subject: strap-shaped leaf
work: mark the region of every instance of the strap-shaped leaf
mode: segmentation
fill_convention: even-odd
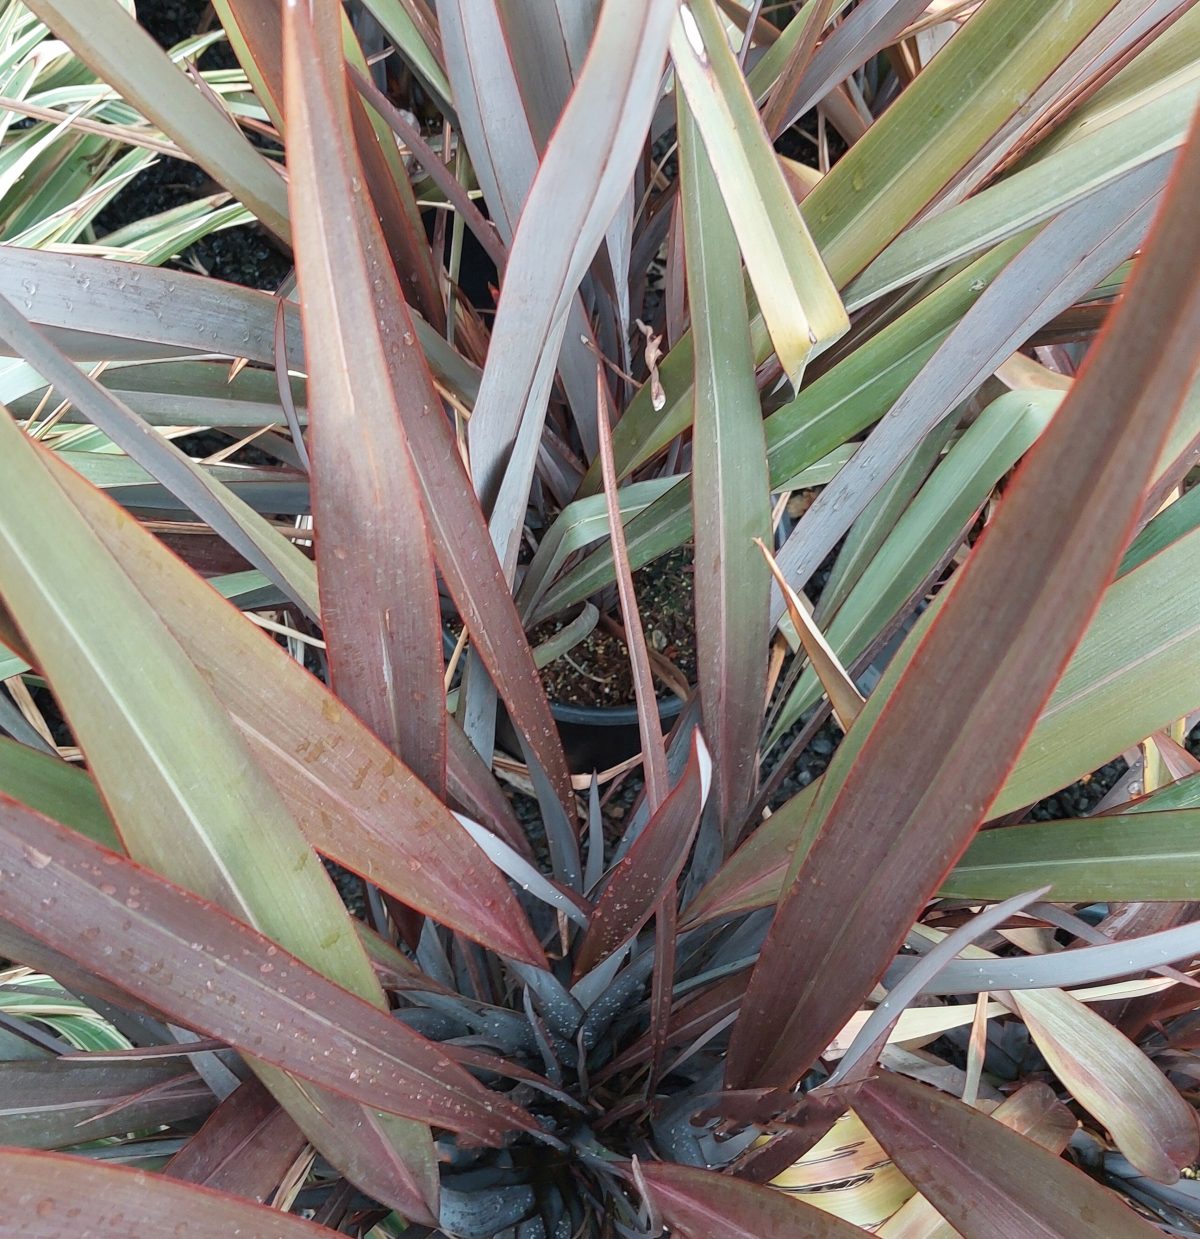
[[[1189,390],[1198,364],[1194,344],[1200,325],[1200,244],[1191,220],[1192,200],[1200,191],[1200,142],[1193,137],[1181,158],[1172,187],[1128,292],[1047,431],[1027,457],[995,517],[903,668],[884,679],[833,760],[813,810],[814,842],[797,860],[755,971],[729,1049],[728,1081],[733,1085],[792,1084],[805,1071],[881,975],[922,906],[963,851],[991,806],[1119,563],[1175,413]],[[979,657],[979,633],[986,632],[988,657]],[[893,880],[901,862],[906,881]]]
[[[312,565],[302,552],[245,503],[130,410],[100,384],[82,372],[6,298],[0,297],[0,335],[50,382],[62,398],[71,400],[92,422],[183,503],[272,580],[310,616],[317,614],[316,580]]]
[[[806,512],[779,551],[778,562],[794,586],[800,589],[856,518],[926,434],[977,387],[1035,331],[1078,299],[1140,245],[1171,167],[1171,156],[1162,156],[1148,166],[1134,171],[1053,219],[1012,259],[964,316],[871,433],[866,443]],[[784,608],[781,596],[773,599],[772,618],[776,623]]]
[[[628,189],[658,97],[675,0],[611,0],[602,10],[589,56],[534,178],[510,251],[483,379],[469,429],[472,473],[478,493],[492,512],[492,534],[507,574],[511,577],[551,383],[573,296]],[[590,152],[586,168],[581,169],[578,152]]]
[[[1122,1200],[1067,1162],[1001,1123],[929,1087],[889,1073],[870,1081],[856,1096],[854,1108],[902,1171],[965,1239],[1091,1239],[1100,1234],[1113,1239],[1149,1239],[1160,1232],[1139,1217]]]
[[[115,846],[115,833],[94,783],[84,771],[48,753],[42,753],[6,737],[0,737],[0,791],[50,818],[111,846]],[[106,836],[113,836],[110,844]]]
[[[1179,146],[1186,136],[1188,120],[1200,93],[1200,64],[1194,61],[1187,75],[1161,71],[1146,84],[1143,97],[1126,100],[1120,109],[1113,108],[1102,95],[1092,100],[1016,171],[958,205],[923,220],[904,231],[846,290],[847,305],[854,310],[891,290],[1060,212],[1104,183]],[[1168,39],[1162,39],[1134,62],[1141,73],[1150,67],[1144,60],[1194,35],[1200,27],[1200,15],[1193,10],[1179,20]]]
[[[687,1166],[664,1163],[648,1163],[639,1167],[636,1174],[651,1205],[680,1239],[705,1239],[719,1235],[728,1239],[861,1239],[869,1232],[774,1188],[753,1185],[726,1175]]]
[[[0,515],[0,573],[5,597],[21,627],[37,633],[32,650],[56,690],[130,854],[228,908],[382,1008],[385,997],[336,891],[272,783],[252,766],[245,743],[195,666],[96,536],[95,527],[65,500],[50,471],[56,468],[91,495],[94,491],[24,436],[9,418],[0,416],[0,460],[9,499]],[[326,1108],[275,1067],[254,1059],[251,1064],[315,1142],[359,1184],[414,1216],[430,1216],[438,1185],[427,1127],[355,1105],[355,1119],[330,1143]],[[77,606],[82,573],[91,583],[87,616]],[[157,689],[159,675],[174,687],[169,699]],[[51,536],[43,515],[53,509],[57,513]],[[255,821],[254,836],[246,836],[244,822]],[[161,828],[165,814],[174,829]]]
[[[1200,697],[1200,667],[1192,653],[1200,610],[1200,532],[1174,522],[1175,508],[1196,506],[1183,502],[1167,508],[1168,526],[1147,529],[1149,558],[1131,567],[1110,587],[990,813],[998,816],[1037,800],[1101,764],[1189,711]],[[1185,899],[1194,895],[1193,875],[1186,861],[1192,852],[1191,828],[1182,820],[1161,815],[1164,809],[1195,807],[1183,782],[1142,803],[1156,815],[1139,828],[1133,821],[1111,818],[1108,833],[1099,821],[1040,824],[977,835],[943,887],[945,893],[1001,899],[1044,882],[1052,882],[1056,899],[1074,901],[1134,898]],[[777,899],[818,783],[811,784],[763,823],[689,906],[688,923],[768,905]],[[1176,538],[1160,549],[1160,536]]]
[[[797,386],[809,353],[829,345],[850,327],[845,310],[792,195],[727,40],[714,0],[685,0],[671,38],[671,58],[734,230],[775,350],[786,375]]]
[[[1078,903],[1192,899],[1197,891],[1196,875],[1200,864],[1200,813],[1193,808],[1078,820],[1063,820],[981,832],[942,884],[941,893],[950,897],[998,899],[1035,884],[1050,883],[1055,902]]]
[[[305,1136],[257,1078],[243,1081],[214,1111],[201,1128],[168,1163],[163,1172],[172,1178],[199,1184],[261,1202],[268,1200],[305,1146]]]
[[[95,525],[66,504],[46,468],[62,468],[67,486],[74,475],[38,452],[9,419],[0,419],[4,466],[18,472],[15,492],[37,497],[5,506],[4,590],[20,621],[38,631],[37,659],[56,687],[131,853],[223,902],[382,1006],[383,994],[336,892],[269,780],[247,772],[247,751],[230,720],[183,650],[146,606],[142,596],[96,540]],[[437,1188],[429,1134],[421,1125],[357,1107],[348,1121],[331,1127],[328,1116],[336,1102],[323,1107],[271,1066],[257,1068],[311,1138],[358,1183],[412,1216],[429,1216]],[[95,587],[87,624],[73,604],[63,604],[63,592],[75,598],[81,565],[87,565]],[[142,671],[149,659],[181,695],[166,701]],[[37,511],[59,510],[51,543]],[[249,848],[241,823],[253,819],[258,827]],[[165,810],[178,827],[172,835],[160,829]],[[321,809],[307,797],[307,812],[320,821]],[[197,631],[194,615],[181,620],[181,628]],[[109,624],[96,619],[104,613],[121,615]],[[216,770],[238,772],[238,777],[213,777]],[[102,511],[129,519],[104,503]],[[245,672],[229,665],[234,681]],[[95,492],[75,478],[88,496]],[[155,719],[166,709],[171,719]]]
[[[1061,1153],[1076,1128],[1076,1119],[1046,1083],[1032,1082],[1024,1085],[1015,1093],[1006,1098],[991,1114],[993,1120],[1002,1123],[1055,1153]],[[957,1233],[941,1217],[925,1197],[918,1195],[911,1198],[875,1232],[885,1239],[956,1239]]]
[[[302,828],[325,855],[378,883],[400,900],[503,953],[540,965],[545,957],[513,893],[439,800],[309,673],[184,566],[125,513],[49,455],[42,457],[67,496],[203,673]],[[464,874],[471,878],[472,889],[463,887]],[[398,832],[396,821],[406,822],[408,829]]]
[[[123,99],[131,102],[223,185],[236,195],[275,235],[287,242],[290,236],[285,184],[279,171],[246,139],[230,116],[223,113],[176,67],[125,7],[113,0],[94,0],[84,6],[67,0],[37,0],[28,6],[102,79]]]
[[[1175,1183],[1180,1169],[1193,1163],[1199,1149],[1195,1114],[1176,1088],[1137,1046],[1099,1014],[1056,988],[1037,991],[1012,991],[1015,1008],[1054,1073],[1074,1098],[1108,1130],[1117,1146],[1140,1171],[1158,1182]]]
[[[1101,608],[1056,689],[991,812],[998,816],[1030,804],[1108,761],[1121,752],[1191,711],[1200,699],[1200,667],[1193,653],[1200,626],[1197,604],[1198,587],[1194,575],[1200,563],[1200,530],[1193,529],[1116,581],[1107,592]]]
[[[229,44],[253,89],[257,100],[263,106],[280,136],[284,135],[281,8],[274,0],[213,0],[213,10],[225,31]]]
[[[757,96],[774,80],[775,86],[764,116],[773,137],[777,137],[851,72],[888,46],[924,9],[919,0],[867,0],[847,12],[845,2],[823,3],[820,9],[804,8],[797,14],[746,77]],[[823,33],[814,16],[839,15],[843,19],[821,39],[821,45],[805,68],[805,46],[811,54],[813,38]],[[817,29],[807,29],[811,22]]]
[[[510,247],[539,165],[539,157],[563,107],[556,90],[570,84],[556,79],[567,72],[563,45],[531,46],[531,34],[545,39],[550,22],[559,25],[551,6],[512,5],[502,0],[448,0],[438,10],[459,127],[490,214],[506,246]],[[592,326],[579,295],[573,295],[567,312],[569,323],[557,363],[586,455],[592,459],[597,449],[593,404],[595,357],[587,345],[592,341]],[[576,20],[586,22],[585,4],[575,3]],[[507,54],[495,54],[501,46]]]
[[[955,322],[976,302],[1008,260],[1020,250],[1024,236],[998,245],[925,296],[906,312],[828,371],[805,385],[797,396],[764,420],[772,490],[828,483],[848,457],[834,458],[831,475],[800,476],[834,453],[845,451],[849,441],[884,415],[928,360]],[[691,512],[686,482],[681,482],[643,513],[630,514],[628,533],[632,563],[635,567],[685,541],[690,532]],[[636,396],[614,431],[614,447],[620,467],[622,444],[626,461],[643,462],[686,428],[694,410],[690,397],[668,407],[659,421],[642,436],[637,410],[643,395]],[[536,614],[549,613],[591,593],[611,580],[611,559],[602,548],[590,554],[547,592],[545,602]],[[694,340],[689,334],[686,350],[678,346],[663,365],[679,376],[679,361],[693,365]],[[567,519],[564,513],[547,536],[557,541],[559,523]],[[581,507],[588,499],[575,501]]]
[[[206,901],[8,799],[0,798],[0,880],[6,920],[179,1022],[369,1107],[426,1120],[494,1143],[508,1130],[527,1128],[532,1121],[520,1108],[489,1092],[433,1045],[382,1010],[330,981],[256,931]]]
[[[1022,391],[1009,393],[992,402],[958,440],[899,518],[893,521],[878,551],[869,559],[858,580],[828,622],[826,637],[843,662],[852,666],[951,551],[1001,478],[1018,462],[1050,420],[1061,399],[1058,393]],[[771,739],[779,738],[820,697],[821,682],[811,668],[804,672],[771,730]]]
[[[681,778],[613,872],[591,915],[589,928],[577,951],[575,981],[620,948],[648,922],[665,893],[672,890],[689,852],[709,790],[711,778],[711,759],[699,731],[694,733],[692,749]]]
[[[1003,1000],[1024,1022],[1029,1034],[1066,1091],[1106,1129],[1119,1149],[1140,1172],[1164,1184],[1177,1181],[1180,1169],[1195,1160],[1200,1140],[1194,1114],[1179,1092],[1145,1053],[1111,1023],[1111,1008],[1104,1016],[1084,1005],[1085,991],[1068,993],[1056,986],[1012,989]],[[913,931],[936,946],[921,958],[923,963],[935,952],[946,950],[954,934],[945,935],[924,925]],[[955,952],[964,958],[957,963],[996,960],[995,954],[973,944]],[[917,968],[898,981],[896,988],[913,992]],[[1121,936],[1141,951],[1145,946],[1132,928]],[[1105,935],[1093,930],[1095,942],[1110,945]],[[936,974],[927,974],[919,988],[928,989]],[[986,915],[993,915],[1004,903],[988,909]]]
[[[418,75],[437,100],[445,115],[450,115],[451,90],[446,77],[442,50],[437,44],[436,36],[439,32],[429,30],[424,21],[418,22],[412,15],[421,11],[401,0],[366,0],[366,6],[392,41],[399,55]]]
[[[332,1232],[304,1219],[203,1187],[180,1183],[148,1171],[100,1163],[88,1158],[0,1149],[0,1235],[5,1239],[58,1239],[65,1234],[85,1232],[94,1239],[156,1239],[163,1234],[164,1219],[186,1220],[188,1233],[196,1239],[226,1239],[233,1234],[245,1239],[327,1239]]]
[[[803,203],[802,214],[836,286],[843,287],[896,236],[1014,119],[1029,121],[1025,105],[1056,64],[1067,60],[1113,10],[1146,12],[1143,6],[1123,0],[1092,0],[1072,6],[1069,21],[1039,0],[992,0],[981,7],[912,84],[819,183]],[[692,338],[688,333],[658,366],[667,407],[655,410],[648,386],[632,401],[613,439],[619,477],[689,426],[694,405]],[[751,319],[757,361],[765,361],[772,347],[760,313]],[[599,490],[599,470],[593,466],[580,488],[583,495]]]
[[[1087,946],[1052,954],[998,958],[985,962],[974,962],[965,959],[953,961],[923,987],[923,992],[934,995],[980,992],[1002,989],[1032,989],[1055,988],[1108,981],[1114,978],[1125,977],[1186,959],[1200,951],[1200,924],[1193,922],[1133,938],[1124,938],[1096,946]],[[896,960],[889,974],[893,980],[910,966],[908,956]]]
[[[209,1114],[215,1101],[207,1085],[179,1059],[164,1063],[116,1064],[102,1060],[66,1062],[53,1059],[45,1061],[7,1062],[0,1065],[0,1145],[48,1149],[63,1147]]]
[[[275,330],[279,300],[271,294],[179,271],[136,266],[112,259],[1,246],[0,292],[19,306],[74,361],[154,360],[189,354],[215,354],[273,365],[276,359]],[[478,388],[478,372],[422,319],[415,319],[414,328],[432,372],[464,401],[471,402]],[[289,301],[283,304],[287,356],[293,366],[303,366],[303,346],[299,308]],[[26,390],[31,392],[45,385],[35,379]],[[137,390],[137,378],[126,373],[125,377]],[[227,366],[221,382],[229,380]],[[190,383],[180,385],[186,395]]]
[[[713,749],[716,803],[724,830],[733,835],[755,788],[758,733],[766,690],[766,648],[769,580],[765,564],[752,554],[752,540],[769,536],[770,518],[763,432],[736,236],[688,103],[677,91],[680,174],[691,317],[696,340],[696,405],[692,487],[695,536],[697,664],[706,735]]]
[[[904,93],[902,107],[889,108],[837,165],[837,176],[826,177],[805,202],[805,214],[829,266],[839,280],[856,273],[970,165],[1018,124],[1030,121],[1038,91],[1047,87],[1113,13],[1143,7],[1120,0],[1088,0],[1067,10],[1049,10],[1037,0],[987,0]]]
[[[313,498],[322,621],[334,689],[339,697],[439,796],[445,795],[446,741],[441,620],[431,539],[401,408],[430,398],[429,377],[377,217],[360,189],[367,176],[352,144],[328,141],[328,133],[351,130],[350,103],[339,41],[341,11],[322,4],[306,19],[300,6],[289,6],[285,30],[285,93],[288,117],[289,189],[294,204],[297,269],[307,345]]]

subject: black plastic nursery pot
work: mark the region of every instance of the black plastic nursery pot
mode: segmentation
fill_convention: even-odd
[[[636,703],[603,706],[556,702],[551,698],[550,707],[558,729],[570,770],[575,775],[610,769],[640,752],[641,744]],[[521,757],[522,749],[517,733],[501,702],[497,709],[496,740],[505,751],[517,757]],[[658,698],[658,715],[663,733],[668,732],[686,704],[676,695]],[[451,654],[456,643],[454,632],[448,627],[443,630],[443,640],[447,657]]]
[[[557,723],[569,765],[573,773],[589,773],[609,769],[639,752],[641,744],[636,705],[598,707],[558,704],[551,702],[551,711]],[[682,710],[684,702],[676,696],[658,699],[658,714],[662,731],[667,732]]]
[[[588,774],[608,769],[635,755],[641,749],[636,705],[615,706],[583,706],[551,702],[551,711],[556,721],[570,769],[574,774]],[[497,739],[503,747],[517,755],[521,752],[518,738],[506,713],[501,708],[497,721]],[[665,734],[682,711],[684,702],[673,696],[658,700],[660,724]]]

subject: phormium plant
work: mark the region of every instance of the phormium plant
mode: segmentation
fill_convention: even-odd
[[[1200,491],[1188,489],[1200,439],[1200,140],[1186,137],[1200,82],[1200,8],[1148,0],[742,3],[737,0],[364,0],[212,0],[220,28],[166,55],[119,0],[30,0],[2,5],[0,335],[11,357],[0,383],[0,680],[0,1235],[503,1236],[1080,1237],[1194,1233],[1195,1090],[1199,767],[1183,742],[1200,697]],[[97,211],[149,155],[192,160],[229,195],[98,235]],[[196,236],[249,218],[296,266],[275,297],[187,272]],[[1090,815],[1025,821],[1031,806],[1123,754],[1133,763]],[[564,745],[567,725],[636,725],[636,754]],[[191,62],[223,34],[242,69],[198,72]]]

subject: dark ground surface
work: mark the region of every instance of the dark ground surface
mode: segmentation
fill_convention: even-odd
[[[691,547],[668,553],[633,574],[639,614],[648,648],[668,660],[690,684],[695,682],[697,675]],[[542,670],[542,681],[553,703],[599,707],[633,703],[634,685],[626,641],[601,624],[583,641]],[[545,640],[563,626],[563,620],[551,620],[531,632],[533,645]],[[661,697],[666,691],[661,683],[657,687]]]
[[[202,268],[207,274],[233,283],[274,291],[291,270],[291,262],[256,224],[221,230],[189,247],[175,265],[185,269]],[[220,189],[203,170],[188,162],[162,157],[133,180],[96,219],[96,230],[99,237],[136,220],[176,207]],[[138,5],[139,22],[166,49],[199,32],[212,10],[207,0],[158,0]],[[203,55],[199,65],[205,69],[232,67],[237,63],[226,43],[219,43]]]
[[[169,48],[199,32],[201,23],[212,12],[209,0],[140,0],[137,7],[138,21],[162,47]],[[227,58],[215,61],[212,65],[206,60],[203,67],[222,67],[233,63],[232,55],[223,47],[216,55]]]

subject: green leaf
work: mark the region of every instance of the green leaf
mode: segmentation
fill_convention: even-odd
[[[736,237],[688,102],[677,92],[680,170],[689,293],[697,363],[692,490],[696,544],[695,561],[697,663],[705,730],[714,756],[717,813],[726,830],[733,834],[755,789],[757,770],[757,737],[766,691],[767,620],[770,578],[766,563],[754,553],[754,539],[770,537],[769,494],[763,433]]]
[[[1061,392],[1011,392],[993,401],[957,441],[895,524],[847,597],[825,626],[825,636],[843,663],[850,666],[875,642],[959,540],[1000,479],[1016,464],[1048,424],[1061,399]],[[823,695],[820,682],[810,667],[803,673],[771,731],[772,743]]]
[[[279,531],[125,406],[93,379],[83,373],[24,317],[10,301],[0,296],[0,334],[54,386],[60,398],[70,399],[94,424],[253,564],[264,572],[310,616],[318,614],[315,573],[309,559]]]
[[[964,855],[942,884],[941,894],[956,898],[1000,899],[1040,884],[1051,883],[1053,900],[1068,903],[1195,899],[1200,889],[1196,876],[1200,862],[1200,816],[1195,809],[1156,810],[1147,805],[1147,811],[1081,820],[1065,820],[983,831],[974,839]]]
[[[308,837],[329,858],[367,877],[398,898],[497,951],[539,965],[545,958],[511,890],[472,844],[451,813],[326,688],[184,566],[123,511],[105,499],[51,456],[45,457],[52,474],[93,531],[195,664]]]
[[[1200,495],[1190,490],[1157,513],[1133,540],[1118,570],[1118,579],[1138,568],[1200,526]],[[1185,405],[1179,421],[1189,421],[1200,413],[1200,386],[1196,386]]]
[[[126,365],[112,363],[95,378],[130,409],[151,425],[244,428],[286,425],[274,374],[246,366],[231,380],[229,362],[182,360]],[[7,404],[19,421],[29,419],[49,388],[45,386]],[[308,422],[303,379],[292,378],[291,387],[302,427]],[[61,422],[69,424],[83,419],[73,407],[65,412]]]
[[[564,508],[540,542],[525,572],[517,593],[517,602],[523,616],[528,623],[543,595],[562,565],[575,553],[604,538],[609,528],[605,495],[592,495],[575,501]],[[623,521],[627,526],[632,518],[677,484],[677,478],[665,477],[630,484],[620,489],[618,495]]]
[[[732,51],[713,0],[690,0],[681,6],[671,37],[671,58],[737,239],[765,322],[786,376],[797,387],[809,354],[827,346],[847,331],[850,321],[787,184]]]
[[[1200,91],[1200,61],[1191,72],[1147,86],[1144,99],[1131,102],[1127,111],[1110,118],[1102,115],[1089,124],[1087,114],[1072,118],[1078,136],[1069,131],[1039,150],[1017,170],[962,203],[919,222],[904,231],[846,290],[847,306],[853,311],[890,291],[1014,235],[1057,214],[1094,191],[1182,144]],[[1185,37],[1180,21],[1163,44]],[[1189,25],[1195,27],[1200,19],[1191,14]]]
[[[195,242],[223,229],[253,224],[253,216],[239,204],[228,202],[228,195],[220,194],[175,208],[139,221],[139,225],[123,231],[122,241],[135,232],[139,235],[136,243],[127,243],[125,247],[131,261],[156,266],[178,257]],[[106,234],[105,242],[115,245],[118,239],[112,234]],[[14,243],[28,243],[27,235],[14,238]]]
[[[365,7],[371,12],[391,41],[400,57],[412,68],[436,100],[443,113],[450,117],[451,89],[443,67],[431,44],[429,36],[412,18],[412,10],[399,0],[367,0]]]
[[[1192,653],[1200,603],[1200,533],[1200,492],[1191,492],[1149,525],[1122,564],[1124,573],[1110,587],[990,813],[999,816],[1030,804],[1100,765],[1191,710],[1200,698],[1200,670]],[[1123,832],[1104,845],[1088,823],[1086,837],[1065,831],[1052,842],[1038,834],[987,832],[976,837],[962,862],[975,855],[988,865],[987,878],[966,869],[961,876],[972,885],[960,893],[981,894],[985,887],[999,899],[1051,880],[1063,900],[1086,887],[1085,901],[1124,889],[1131,898],[1146,898],[1149,890],[1185,892],[1160,898],[1190,898],[1194,892],[1189,873],[1165,852],[1161,865],[1155,859],[1157,844],[1148,833],[1137,836],[1147,850],[1145,870],[1137,869],[1134,837]],[[775,903],[816,787],[811,784],[763,823],[697,897],[688,910],[689,923]],[[1127,810],[1133,814],[1200,805],[1200,779],[1187,779],[1159,791]],[[1047,866],[1034,872],[1021,866],[1024,847]],[[1007,851],[997,855],[1001,837],[1011,839],[1013,870],[1006,870]],[[1126,862],[1130,881],[1142,880],[1141,895],[1121,886]],[[1096,848],[1094,870],[1081,863],[1088,848]],[[1177,835],[1164,823],[1165,847]]]
[[[1027,237],[1004,242],[925,296],[907,312],[859,346],[826,373],[805,385],[798,395],[764,420],[771,490],[792,488],[796,483],[816,485],[833,480],[825,475],[803,483],[804,474],[884,415],[920,371],[957,321],[975,302]],[[691,532],[691,507],[685,483],[680,482],[645,513],[632,513],[627,530],[631,564],[636,567],[686,541]],[[688,387],[676,405],[670,405],[649,439],[637,438],[642,423],[637,413],[641,401],[650,402],[645,389],[636,396],[614,431],[614,446],[620,466],[622,442],[629,465],[642,463],[688,426],[692,415],[692,389]],[[612,579],[611,556],[601,547],[551,586],[535,615],[541,618],[594,592]],[[674,349],[660,370],[667,388],[667,367],[682,361],[694,365],[694,342],[690,333],[685,344]],[[546,536],[556,539],[564,511]]]
[[[20,307],[34,324],[51,329],[47,334],[76,361],[159,358],[185,351],[241,357],[268,365],[274,365],[275,298],[270,294],[183,272],[141,268],[119,260],[5,247],[0,272],[0,293]],[[287,316],[289,356],[298,360],[303,354],[298,308],[292,306]]]
[[[1200,808],[1200,775],[1193,775],[1175,781],[1125,806],[1123,811],[1129,814],[1156,813],[1168,810],[1181,809]]]
[[[85,772],[54,756],[38,752],[7,737],[0,737],[0,792],[114,850],[120,850],[122,846],[93,781]]]
[[[764,419],[771,490],[829,483],[833,479],[823,474],[809,480],[804,475],[834,453],[846,451],[846,442],[881,418],[915,378],[954,325],[977,300],[1028,237],[1024,235],[996,247],[922,298],[907,312],[861,344],[826,373],[806,384],[797,396]],[[691,504],[682,481],[644,514],[632,513],[627,530],[631,561],[634,568],[686,541],[691,532]],[[645,388],[637,395],[614,430],[614,447],[620,467],[623,443],[627,468],[646,461],[687,427],[692,416],[692,389],[677,386],[680,401],[671,403],[648,439],[639,437],[644,424],[637,410],[650,400]],[[535,615],[543,617],[596,591],[612,579],[611,557],[600,547],[550,588]],[[694,342],[690,333],[659,368],[669,394],[668,369],[676,375],[679,362],[694,366]],[[563,513],[547,535],[555,539]]]
[[[889,107],[806,198],[804,213],[827,265],[840,286],[854,276],[978,158],[1019,123],[1030,124],[1038,113],[1034,105],[1057,81],[1060,91],[1068,80],[1072,57],[1113,11],[1123,7],[1119,0],[1085,0],[1066,11],[1034,0],[987,0],[903,93],[896,106]]]
[[[1200,531],[1193,530],[1112,584],[990,812],[998,817],[1041,799],[1190,712],[1200,701],[1200,668],[1195,657],[1200,595],[1195,583],[1200,567]]]
[[[0,1012],[24,1021],[43,1025],[77,1050],[85,1053],[129,1050],[132,1044],[124,1035],[86,1003],[69,993],[51,976],[26,975],[0,986]]]
[[[961,181],[982,151],[999,158],[998,134],[1014,141],[1039,119],[1045,100],[1038,90],[1061,91],[1079,63],[1087,63],[1128,19],[1130,5],[1110,0],[1092,0],[1072,6],[1068,20],[1038,0],[988,0],[869,130],[815,187],[802,204],[802,215],[836,286],[843,287],[958,177]],[[692,414],[693,341],[688,333],[658,367],[667,403],[656,411],[646,388],[632,400],[613,437],[619,477],[688,428]],[[750,322],[757,362],[770,355],[770,342],[760,313]],[[587,495],[599,489],[599,470],[591,468],[579,491]],[[1050,72],[1064,63],[1066,76]]]
[[[107,258],[0,247],[0,293],[19,306],[74,361],[158,360],[190,354],[218,355],[274,365],[277,298],[271,294],[184,272],[136,266]],[[423,320],[415,318],[414,329],[434,375],[469,405],[478,389],[478,372]],[[294,367],[302,369],[304,352],[299,307],[288,301],[284,306],[287,356]],[[34,380],[20,395],[44,386],[42,380]],[[188,391],[182,381],[176,390],[183,395]],[[14,398],[7,386],[5,399]]]
[[[94,530],[68,502],[46,466],[52,465],[7,417],[0,417],[0,474],[6,499],[0,507],[0,577],[6,602],[24,632],[37,634],[31,645],[68,718],[131,856],[233,911],[367,999],[383,1006],[384,996],[333,885],[270,781],[255,767],[230,718],[180,646],[99,541]],[[400,1174],[374,1185],[399,1206],[423,1214],[435,1180],[428,1135],[405,1154],[417,1171],[406,1182]],[[364,1123],[341,1136],[340,1148],[360,1150],[377,1137],[373,1118],[360,1108]],[[310,1097],[291,1111],[303,1128],[306,1113],[321,1110]],[[402,1140],[411,1141],[412,1126],[384,1118]],[[260,1064],[265,1083],[289,1084],[274,1069]],[[90,607],[85,614],[77,605],[82,580],[86,580]],[[336,1147],[324,1145],[328,1156],[340,1161]],[[252,839],[244,831],[247,820],[256,823]],[[363,1164],[383,1165],[374,1153]],[[173,686],[169,697],[160,690],[162,682]],[[56,512],[52,530],[43,516]]]
[[[987,814],[1116,568],[1175,413],[1188,393],[1195,371],[1194,333],[1200,331],[1200,243],[1189,222],[1191,197],[1200,192],[1200,141],[1187,146],[1130,288],[1050,427],[1027,457],[993,520],[905,665],[886,676],[835,755],[812,813],[813,844],[797,855],[730,1043],[727,1080],[734,1087],[793,1084],[814,1061],[891,961],[905,934]],[[980,634],[986,632],[989,657],[978,658]],[[893,880],[901,864],[906,881]]]
[[[778,554],[779,565],[795,588],[801,588],[868,503],[921,440],[960,401],[967,397],[1038,328],[1073,303],[1141,243],[1171,165],[1167,156],[1101,190],[1051,221],[1010,261],[964,315],[876,427],[866,443],[802,517]],[[773,623],[783,614],[782,598],[776,595],[772,607]]]
[[[215,179],[238,197],[270,231],[287,243],[290,237],[285,183],[280,173],[247,139],[232,120],[198,90],[116,0],[96,0],[84,6],[67,0],[35,0],[28,6],[100,77],[192,156]]]
[[[246,752],[204,682],[78,513],[63,498],[40,455],[9,419],[0,419],[5,499],[0,511],[4,597],[23,631],[36,634],[31,643],[44,673],[55,687],[126,843],[161,871],[174,872],[192,888],[220,894],[253,921],[258,919],[285,938],[294,930],[297,948],[319,961],[338,939],[346,940],[344,911],[283,807],[265,781],[245,777]],[[239,820],[257,820],[255,856],[246,854]],[[89,580],[90,607],[86,621],[75,603],[82,578]],[[225,847],[235,848],[242,861],[233,871],[215,861]],[[56,512],[52,537],[33,513]],[[353,955],[338,959],[342,976],[353,977]],[[279,873],[286,868],[298,885],[289,895]],[[160,826],[164,813],[172,812],[175,829],[167,835]],[[172,701],[165,701],[157,685],[163,680],[173,685]],[[134,670],[152,665],[159,680]],[[250,881],[250,890],[239,894],[239,884]]]

